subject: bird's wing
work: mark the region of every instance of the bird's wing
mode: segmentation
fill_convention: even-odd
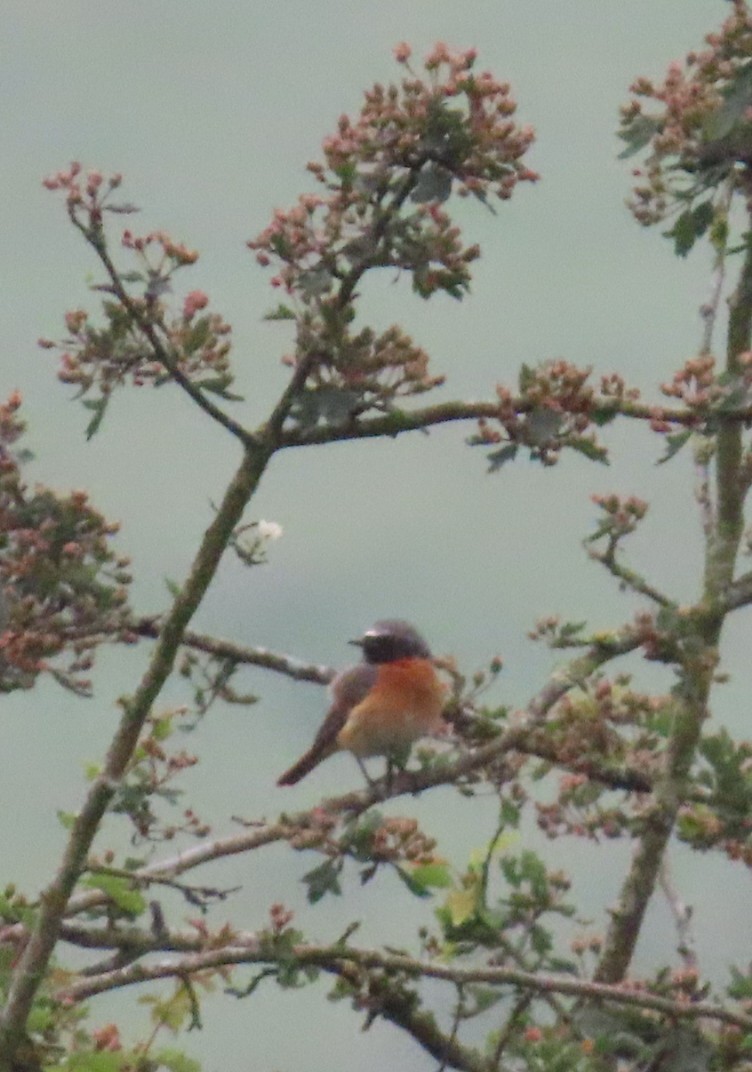
[[[334,679],[331,686],[332,702],[329,710],[316,736],[312,748],[316,753],[323,753],[336,743],[337,736],[345,724],[351,710],[365,698],[374,686],[378,677],[378,666],[361,664],[342,672]]]

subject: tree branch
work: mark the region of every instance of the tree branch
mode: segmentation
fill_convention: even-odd
[[[285,952],[286,959],[292,956],[301,967],[309,966],[340,974],[342,965],[351,964],[367,970],[374,969],[403,974],[412,979],[429,978],[464,985],[475,983],[511,987],[536,994],[557,994],[650,1010],[672,1018],[693,1020],[708,1019],[752,1030],[752,1016],[711,1002],[675,1000],[622,984],[612,985],[576,978],[570,975],[546,974],[499,966],[464,967],[415,959],[407,955],[350,947],[300,944]],[[147,981],[189,975],[209,969],[242,964],[273,964],[277,961],[267,948],[262,949],[256,935],[244,935],[244,945],[231,945],[148,964],[134,964],[66,986],[59,995],[60,1000],[75,1002],[84,1001],[95,995]]]
[[[447,423],[481,419],[498,420],[500,412],[499,402],[475,402],[453,401],[411,410],[396,409],[381,416],[354,418],[347,424],[322,424],[311,427],[286,429],[280,436],[280,448],[320,445],[357,439],[380,437],[395,437],[406,432],[425,429]],[[667,423],[690,428],[701,428],[708,419],[739,427],[752,420],[752,404],[718,413],[705,413],[688,408],[653,405],[598,396],[595,400],[589,415],[602,420],[618,416],[648,422],[658,419]],[[520,415],[530,413],[536,406],[526,398],[513,398],[506,405]]]
[[[706,541],[703,604],[716,612],[697,619],[690,638],[683,638],[672,725],[665,752],[664,769],[656,783],[653,804],[645,815],[642,834],[636,845],[631,867],[614,910],[595,977],[600,982],[615,982],[624,977],[634,952],[647,906],[652,895],[681,803],[687,799],[689,772],[694,759],[708,709],[708,701],[718,658],[718,646],[726,612],[720,609],[732,586],[735,566],[744,525],[743,505],[746,488],[741,479],[742,449],[742,425],[737,422],[721,422],[717,435],[716,470],[717,517]],[[739,355],[750,348],[752,341],[752,243],[748,241],[737,289],[730,303],[727,357],[727,374],[734,377],[740,374]]]
[[[193,632],[187,629],[183,635],[182,645],[240,665],[250,665],[274,671],[296,680],[313,682],[319,684],[328,684],[335,675],[335,670],[324,665],[308,663],[296,658],[261,647],[250,647],[227,640]],[[160,635],[161,619],[157,616],[144,616],[131,623],[129,628],[139,636],[156,639]]]
[[[122,701],[123,713],[104,762],[102,772],[94,781],[75,820],[57,873],[41,896],[39,910],[27,944],[13,972],[5,1007],[0,1016],[0,1055],[8,1065],[22,1037],[35,994],[41,983],[56,942],[71,894],[85,865],[88,852],[107,808],[119,785],[153,704],[172,669],[186,627],[212,580],[231,535],[269,460],[270,450],[247,450],[225,493],[221,506],[205,533],[188,577],[176,598],[163,626],[148,668],[134,695]]]
[[[152,322],[144,315],[123,285],[120,275],[108,253],[102,225],[86,227],[78,217],[74,206],[69,205],[68,214],[72,222],[96,252],[110,279],[112,291],[147,340],[155,357],[169,373],[174,382],[195,402],[200,409],[234,436],[247,448],[256,445],[256,437],[222,410],[197,386],[183,373],[175,357],[162,342]]]

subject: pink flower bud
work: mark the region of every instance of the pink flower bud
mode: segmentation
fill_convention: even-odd
[[[189,320],[194,316],[196,312],[206,307],[209,301],[208,296],[202,291],[198,290],[194,290],[186,296],[183,307],[183,314],[185,319]]]

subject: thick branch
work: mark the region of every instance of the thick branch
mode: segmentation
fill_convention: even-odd
[[[401,973],[413,979],[430,978],[457,984],[481,984],[512,987],[542,995],[553,993],[654,1011],[672,1018],[697,1020],[708,1019],[752,1030],[752,1015],[705,1001],[688,1002],[660,996],[624,985],[611,985],[579,979],[569,975],[546,974],[499,966],[460,967],[456,965],[419,960],[405,955],[338,945],[331,946],[300,945],[293,948],[292,954],[300,967],[315,966],[340,975],[342,965],[352,964],[362,968]],[[247,935],[245,945],[234,945],[147,964],[133,964],[73,984],[62,991],[59,998],[78,1003],[97,994],[152,980],[190,975],[204,970],[239,964],[275,964],[275,956],[261,946],[256,936]],[[285,958],[289,961],[290,952],[285,950]]]
[[[680,806],[687,798],[689,775],[707,713],[725,611],[720,609],[730,593],[744,522],[743,506],[746,487],[741,475],[742,457],[742,425],[737,422],[723,422],[718,429],[716,448],[716,520],[706,540],[703,604],[716,611],[697,619],[693,636],[685,638],[671,729],[665,753],[664,770],[655,787],[654,802],[645,817],[643,832],[636,846],[632,864],[613,912],[596,975],[599,981],[616,982],[625,975],[635,949],[647,905],[653,892]],[[726,371],[732,378],[740,373],[739,355],[750,348],[752,340],[752,243],[748,243],[738,285],[731,300]]]
[[[499,418],[499,404],[495,402],[469,402],[458,401],[437,404],[413,410],[394,410],[384,415],[354,419],[344,425],[321,424],[311,427],[286,429],[280,436],[280,448],[319,445],[356,439],[380,437],[395,437],[406,432],[420,430],[447,423],[481,419],[494,420]],[[604,419],[618,416],[648,422],[654,421],[659,415],[661,421],[682,427],[701,428],[705,420],[712,416],[714,421],[739,427],[752,419],[752,406],[746,406],[716,414],[704,414],[696,410],[679,407],[665,407],[599,396],[594,403],[590,414],[595,418]],[[530,413],[535,407],[534,403],[524,398],[515,398],[505,404],[519,415]]]
[[[217,514],[205,533],[189,575],[166,618],[147,670],[134,695],[122,701],[123,713],[100,774],[93,783],[75,820],[58,871],[41,897],[38,915],[23,953],[14,971],[5,1007],[0,1018],[0,1060],[9,1067],[13,1052],[21,1039],[34,997],[46,970],[73,890],[83,868],[97,830],[130,760],[151,707],[172,669],[186,627],[212,581],[233,530],[240,521],[243,511],[269,460],[270,450],[247,451],[227,490]]]

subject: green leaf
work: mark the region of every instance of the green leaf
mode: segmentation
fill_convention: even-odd
[[[535,378],[535,374],[533,369],[525,363],[522,363],[519,370],[518,379],[519,388],[520,392],[524,394],[530,387],[533,383]]]
[[[432,896],[431,889],[446,888],[452,886],[452,879],[447,865],[443,863],[431,863],[410,868],[397,866],[396,870],[400,878],[409,890],[416,896],[423,898]]]
[[[692,432],[690,429],[683,429],[679,432],[669,434],[665,436],[667,447],[665,454],[660,458],[656,464],[664,464],[673,458],[691,438]]]
[[[664,235],[673,238],[675,253],[681,257],[686,257],[694,245],[696,240],[706,232],[714,217],[714,209],[712,200],[708,200],[693,208],[687,209],[678,216],[672,229]]]
[[[431,201],[437,201],[442,202],[447,200],[451,194],[452,184],[452,176],[449,171],[437,164],[429,163],[420,172],[417,183],[410,195],[412,202],[423,203]]]
[[[129,881],[119,876],[103,874],[93,874],[84,879],[83,884],[88,887],[101,890],[122,911],[127,915],[135,917],[144,912],[146,908],[146,900],[140,892],[134,889]]]
[[[617,414],[616,409],[607,409],[603,410],[595,410],[589,415],[592,421],[597,427],[602,427],[610,423],[616,418]]]
[[[727,214],[719,211],[715,215],[710,230],[709,238],[712,245],[716,252],[722,253],[726,248],[729,230]]]
[[[674,248],[677,255],[683,257],[688,254],[695,242],[695,229],[692,211],[688,209],[681,213],[671,230],[665,233],[665,237],[670,237],[674,239]]]
[[[233,378],[229,375],[225,375],[196,381],[196,386],[202,390],[218,395],[226,400],[235,401],[243,401],[243,396],[239,395],[228,390],[228,386],[233,382]]]
[[[430,891],[425,885],[420,882],[415,880],[412,874],[407,869],[397,866],[395,868],[397,875],[410,892],[415,896],[421,898],[430,898],[432,895]]]
[[[199,1062],[189,1057],[181,1051],[170,1049],[163,1049],[152,1055],[152,1059],[157,1062],[157,1066],[166,1068],[171,1072],[201,1072],[201,1066]]]
[[[318,298],[329,292],[332,288],[333,282],[332,274],[328,268],[322,266],[305,271],[300,273],[298,277],[298,285],[303,294],[304,298]]]
[[[200,318],[194,323],[188,336],[183,345],[185,353],[190,355],[205,345],[211,335],[210,326],[211,321],[209,316],[205,316]]]
[[[487,458],[489,465],[487,472],[492,473],[498,471],[506,463],[512,461],[516,458],[518,451],[518,444],[506,444],[506,445],[488,454]]]
[[[473,1014],[479,1014],[486,1011],[497,1003],[506,996],[503,989],[497,989],[485,986],[476,985],[467,987],[467,995],[472,998],[475,1004],[473,1010]]]
[[[92,418],[87,426],[85,431],[86,439],[89,440],[96,434],[102,422],[109,400],[109,395],[105,395],[96,400],[84,400],[82,405],[93,412]]]
[[[411,869],[410,874],[413,881],[425,888],[446,888],[452,885],[452,881],[447,863],[435,863],[419,865]]]
[[[445,906],[449,913],[450,920],[453,926],[458,927],[476,915],[478,901],[478,890],[474,885],[466,888],[454,889],[447,897]]]
[[[339,879],[342,868],[341,861],[331,860],[326,861],[303,876],[302,881],[307,885],[307,898],[310,904],[315,904],[327,894],[332,894],[340,896],[342,892]]]
[[[568,437],[565,441],[567,446],[591,460],[607,465],[609,464],[608,453],[606,449],[587,437]]]
[[[619,138],[627,143],[627,147],[619,154],[618,159],[626,159],[637,153],[644,148],[661,128],[661,120],[643,115],[638,115],[622,130],[618,134]]]
[[[264,315],[263,319],[268,321],[289,320],[296,320],[296,315],[292,309],[281,303],[274,309]]]
[[[737,1000],[744,1001],[752,1000],[752,974],[748,971],[746,974],[741,972],[738,968],[732,965],[731,970],[732,981],[728,988],[729,996]]]
[[[165,578],[164,581],[166,587],[169,593],[173,598],[177,598],[181,592],[181,586],[175,581],[169,578]]]
[[[333,426],[340,426],[347,423],[358,410],[362,402],[360,394],[355,391],[327,385],[313,390],[307,390],[299,397],[291,411],[291,417],[299,423],[302,428],[315,427],[320,421]]]
[[[704,125],[703,133],[706,140],[710,142],[726,138],[744,117],[747,109],[752,102],[752,62],[748,62],[738,69],[723,92],[724,102],[717,110],[708,117]]]
[[[68,1055],[60,1067],[67,1072],[118,1072],[126,1062],[127,1055],[122,1051],[109,1051],[104,1050],[93,1052],[74,1052]]]

